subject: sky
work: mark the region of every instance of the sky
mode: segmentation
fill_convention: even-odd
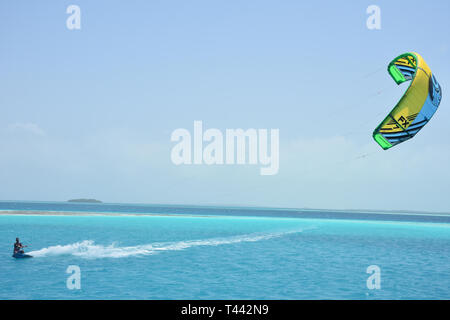
[[[446,91],[450,84],[449,1],[270,1],[260,0],[238,1],[103,1],[22,1],[4,0],[0,5],[0,200],[62,201],[84,197],[117,203],[147,203],[351,209],[402,209],[450,212],[448,193],[450,189],[450,111]],[[193,131],[194,120],[202,120],[204,129],[280,129],[280,162],[278,174],[265,177],[259,174],[260,165],[175,165],[171,160],[171,133],[180,127]],[[386,72],[387,64],[398,55],[410,51],[418,52],[424,57],[443,89],[443,100],[433,119],[416,137],[384,152],[372,139],[372,132],[395,105],[408,85],[397,86]],[[368,5],[378,5],[381,11],[381,30],[369,30],[366,25]],[[78,5],[81,11],[81,29],[69,30],[66,25],[69,5]]]

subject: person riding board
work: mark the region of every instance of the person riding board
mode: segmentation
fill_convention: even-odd
[[[21,242],[20,244],[19,238],[16,238],[16,242],[14,244],[14,254],[24,254],[24,252],[23,248],[27,246],[23,246]]]

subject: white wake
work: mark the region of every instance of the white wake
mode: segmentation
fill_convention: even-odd
[[[97,244],[91,240],[86,240],[66,245],[58,245],[49,247],[27,253],[35,257],[44,257],[66,255],[71,255],[86,258],[120,258],[132,256],[147,255],[157,254],[163,251],[174,251],[183,250],[191,247],[204,246],[215,246],[239,243],[242,242],[253,242],[275,238],[294,233],[302,232],[302,230],[266,233],[257,233],[221,238],[214,238],[199,240],[190,240],[174,242],[153,243],[149,244],[134,246],[118,246],[114,243],[106,246]]]

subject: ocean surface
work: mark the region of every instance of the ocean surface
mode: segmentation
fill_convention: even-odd
[[[246,208],[109,204],[92,204],[45,202],[22,202],[0,201],[0,299],[364,299],[450,299],[450,215],[412,212],[380,212]],[[32,255],[31,259],[12,259],[13,243],[17,236],[26,247],[26,252]],[[80,289],[68,289],[69,266],[77,266],[80,271]],[[368,289],[368,278],[374,275],[367,273],[368,266],[378,266],[380,289]]]

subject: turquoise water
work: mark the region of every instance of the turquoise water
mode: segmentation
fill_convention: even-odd
[[[335,219],[318,214],[322,218],[301,217],[297,211],[289,218],[289,211],[283,211],[282,217],[277,217],[277,211],[265,211],[245,209],[163,207],[166,214],[172,212],[178,214],[173,216],[153,216],[141,214],[162,211],[151,206],[139,206],[141,215],[67,216],[31,215],[0,215],[0,299],[450,299],[450,222],[432,215],[404,215],[401,222],[396,215],[383,214],[384,221],[376,215],[371,219],[364,213],[352,213],[347,220],[344,213],[338,212]],[[129,208],[100,210],[101,205],[80,205],[48,203],[44,204],[0,202],[0,210],[74,211],[83,212],[130,212]],[[70,290],[66,288],[67,268],[71,265],[78,265],[81,271],[81,290]],[[369,274],[365,271],[369,265],[378,265],[381,271],[381,289],[369,290],[365,284]],[[22,242],[30,246],[26,251],[35,257],[30,259],[12,259],[11,254],[15,237],[20,237]],[[239,209],[245,214],[239,216]]]

